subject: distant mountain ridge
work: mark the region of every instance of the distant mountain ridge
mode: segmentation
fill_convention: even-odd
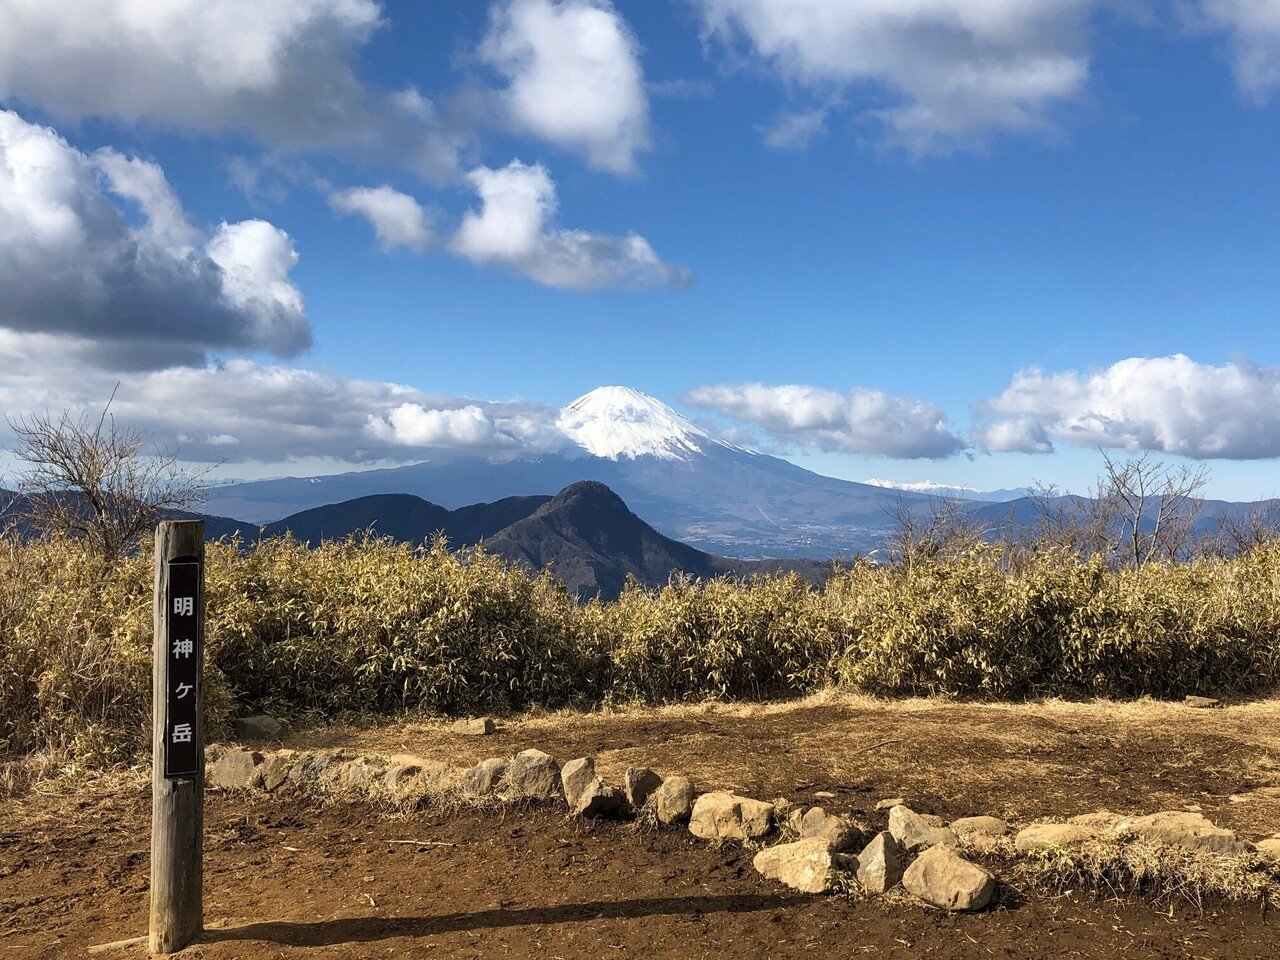
[[[578,597],[615,599],[630,576],[646,587],[660,587],[679,573],[701,578],[793,570],[814,584],[824,582],[830,571],[829,564],[812,561],[744,561],[715,556],[663,536],[637,517],[615,493],[602,483],[582,480],[551,496],[512,497],[490,503],[473,504],[452,511],[409,494],[375,495],[310,509],[260,528],[241,527],[240,534],[247,539],[288,535],[313,546],[365,530],[403,542],[421,543],[442,532],[454,550],[483,543],[487,552],[537,571],[549,568]]]
[[[1031,496],[1033,491],[1030,487],[1005,488],[990,490],[982,490],[966,486],[944,484],[931,481],[901,482],[872,478],[864,481],[868,485],[937,497],[952,499],[971,500],[981,502],[1007,502]]]
[[[1030,517],[1037,505],[1023,490],[977,491],[931,483],[887,486],[824,477],[784,460],[728,443],[659,401],[634,389],[602,387],[572,401],[560,413],[558,422],[569,446],[557,452],[500,457],[448,454],[405,466],[334,475],[249,482],[215,488],[206,507],[213,513],[266,524],[317,506],[382,494],[410,494],[450,509],[536,494],[549,499],[578,480],[605,483],[639,518],[664,536],[711,554],[742,559],[824,558],[875,555],[888,543],[902,510],[927,519],[941,498],[959,501],[965,511],[994,526],[1007,525],[1010,517]],[[1201,526],[1255,507],[1209,500]]]
[[[472,504],[452,511],[416,496],[405,494],[379,494],[309,509],[262,527],[262,537],[273,537],[289,533],[299,540],[314,546],[325,540],[337,539],[365,530],[403,542],[418,543],[442,532],[454,546],[470,546],[495,535],[512,524],[527,517],[552,498],[548,496],[508,497],[495,502]]]
[[[870,551],[882,543],[900,499],[925,510],[932,498],[821,476],[778,458],[758,453],[716,437],[660,401],[628,387],[602,387],[574,400],[560,412],[558,424],[569,446],[558,452],[497,457],[445,453],[412,465],[327,476],[267,480],[216,487],[207,506],[211,512],[258,523],[271,522],[312,507],[377,494],[408,493],[449,508],[529,494],[552,496],[576,481],[593,480],[606,484],[642,519],[664,535],[711,553],[742,558],[822,558]]]

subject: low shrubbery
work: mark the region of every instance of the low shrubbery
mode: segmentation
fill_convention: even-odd
[[[206,704],[214,727],[238,710],[263,709],[288,715],[403,712],[460,713],[612,702],[793,696],[832,686],[895,695],[934,693],[1012,699],[1043,695],[1180,696],[1186,693],[1245,694],[1272,689],[1280,675],[1280,546],[1260,546],[1239,557],[1121,570],[1050,549],[1010,564],[1005,548],[979,545],[956,556],[893,566],[853,565],[817,591],[793,576],[701,583],[678,581],[659,591],[627,590],[617,602],[579,604],[549,575],[534,577],[483,553],[450,554],[441,543],[416,549],[360,537],[310,550],[290,540],[209,547]],[[126,758],[149,743],[152,572],[149,550],[109,566],[77,542],[50,539],[5,546],[0,563],[0,755],[51,749],[90,763]]]
[[[1204,854],[1133,838],[1103,836],[1083,843],[1030,855],[1023,865],[1026,872],[1035,881],[1060,890],[1084,888],[1112,896],[1141,895],[1163,904],[1183,902],[1202,909],[1208,901],[1251,902],[1280,907],[1280,867],[1251,852],[1235,856]]]

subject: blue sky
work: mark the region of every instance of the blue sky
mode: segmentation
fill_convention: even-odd
[[[793,0],[784,16],[763,0],[503,0],[449,3],[287,0],[270,7],[233,0],[141,6],[110,2],[86,19],[69,0],[40,7],[0,0],[9,40],[0,40],[0,107],[10,111],[0,166],[0,279],[16,294],[0,310],[0,401],[11,415],[46,406],[93,407],[120,382],[120,415],[238,476],[419,459],[438,449],[548,449],[556,407],[602,383],[633,385],[753,443],[831,475],[1016,487],[1036,478],[1082,489],[1097,471],[1099,447],[1208,459],[1214,495],[1245,500],[1280,493],[1280,355],[1272,333],[1280,300],[1280,10],[1249,0],[1138,3],[1085,0]],[[44,232],[58,215],[74,218],[79,230]],[[86,251],[126,250],[102,265]]]

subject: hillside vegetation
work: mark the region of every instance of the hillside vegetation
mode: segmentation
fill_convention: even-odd
[[[484,553],[451,554],[442,543],[416,548],[386,540],[353,538],[312,549],[286,538],[251,545],[211,544],[208,553],[207,709],[214,731],[237,712],[267,710],[295,719],[356,713],[460,713],[617,702],[788,697],[834,686],[887,695],[938,694],[1008,700],[1048,694],[1179,697],[1189,692],[1229,695],[1268,691],[1280,677],[1280,546],[1259,546],[1238,557],[1122,569],[1052,549],[1011,560],[1007,547],[978,545],[955,554],[888,566],[854,565],[817,590],[794,576],[673,583],[656,591],[628,588],[616,602],[579,604],[551,575],[534,576]],[[81,542],[51,538],[6,544],[0,562],[0,753],[11,757],[42,750],[89,764],[124,759],[145,748],[149,738],[152,575],[149,548],[109,565]]]

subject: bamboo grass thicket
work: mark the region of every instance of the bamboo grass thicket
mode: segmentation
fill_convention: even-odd
[[[926,694],[1013,700],[1043,696],[1180,697],[1188,693],[1247,695],[1273,690],[1280,679],[1280,545],[1262,544],[1239,556],[1118,569],[1056,549],[1025,553],[1012,564],[1006,547],[982,544],[904,565],[853,564],[819,590],[790,575],[701,582],[679,579],[656,591],[632,586],[615,602],[577,602],[549,573],[535,576],[481,551],[450,553],[442,541],[415,548],[372,537],[355,537],[311,549],[290,539],[208,545],[206,710],[212,730],[243,710],[276,712],[297,720],[355,714],[446,714],[703,699],[778,699],[834,687],[892,696]],[[8,541],[0,553],[0,757],[48,750],[86,764],[117,763],[145,750],[148,727],[151,587],[148,547],[111,565],[77,540]]]

